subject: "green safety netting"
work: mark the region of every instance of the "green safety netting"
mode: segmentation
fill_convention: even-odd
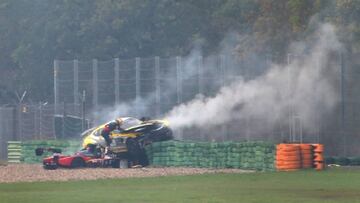
[[[38,140],[34,141],[24,141],[21,143],[21,147],[22,151],[20,160],[23,162],[28,163],[41,163],[44,157],[52,155],[52,153],[50,152],[46,152],[41,156],[36,156],[35,153],[35,149],[39,147],[48,148],[57,148],[61,149],[63,154],[67,154],[68,155],[73,154],[81,148],[80,145],[80,141],[64,140]]]
[[[165,142],[159,142],[146,146],[146,151],[150,164],[156,166],[178,166],[193,167],[216,168],[239,168],[243,169],[266,170],[271,171],[275,169],[274,165],[275,147],[272,143],[258,142],[223,142],[219,143],[209,142],[172,141],[167,141]]]
[[[165,142],[156,142],[146,146],[146,151],[150,164],[154,166],[179,166],[190,167],[213,168],[232,168],[249,169],[267,171],[271,171],[275,170],[274,163],[275,151],[275,147],[272,143],[260,142],[202,142],[180,141],[167,141]],[[49,152],[41,156],[35,156],[34,150],[38,147],[46,147],[60,148],[63,150],[63,154],[72,154],[80,149],[80,141],[58,140],[40,140],[36,141],[26,141],[21,143],[21,154],[20,161],[27,163],[41,163],[43,157],[53,154]]]

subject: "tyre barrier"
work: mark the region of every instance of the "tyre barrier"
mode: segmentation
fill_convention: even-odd
[[[324,150],[324,146],[321,144],[312,144],[313,148],[314,156],[313,162],[314,160],[314,168],[317,170],[323,170],[324,168],[324,158],[323,154]]]
[[[289,144],[278,144],[276,147],[277,151],[276,152],[276,168],[280,171],[288,171],[297,170],[301,168],[301,160],[300,147],[299,145]]]
[[[313,148],[311,144],[299,144],[301,155],[302,168],[312,168],[313,166],[313,151],[312,153]]]
[[[272,143],[258,142],[202,142],[180,141],[173,141],[160,142],[156,142],[146,146],[146,152],[151,166],[176,166],[189,167],[212,168],[232,168],[251,169],[265,171],[274,171],[275,169],[274,159],[275,155],[275,147]]]
[[[7,150],[8,158],[8,163],[20,163],[21,161],[22,149],[21,145],[22,146],[20,141],[8,141]]]
[[[301,169],[305,169],[314,168],[317,170],[323,170],[325,166],[324,163],[324,155],[323,157],[324,146],[321,144],[289,144],[281,143],[276,146],[276,169],[279,171],[292,171]]]
[[[64,154],[72,154],[80,149],[80,141],[64,140],[33,140],[31,141],[21,141],[23,142],[15,141],[8,141],[8,163],[18,163],[22,162],[25,163],[41,163],[43,158],[47,156],[51,156],[53,154],[50,152],[46,152],[41,156],[35,156],[35,149],[39,147],[48,148],[61,148]]]

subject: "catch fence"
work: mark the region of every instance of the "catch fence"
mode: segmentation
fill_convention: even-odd
[[[188,57],[153,58],[117,59],[106,61],[93,60],[89,61],[64,61],[58,60],[54,61],[54,90],[55,100],[54,104],[43,103],[37,104],[20,104],[10,107],[0,107],[0,125],[1,159],[5,156],[6,141],[13,140],[52,139],[66,136],[66,132],[77,131],[70,136],[77,138],[79,129],[84,129],[88,126],[90,120],[93,125],[104,122],[117,116],[127,116],[160,118],[174,107],[190,101],[200,94],[210,98],[216,95],[221,88],[241,79],[248,82],[260,77],[269,70],[273,62],[290,65],[298,56],[290,54],[286,59],[269,55],[240,57],[233,55],[215,55],[205,57],[193,54]],[[328,155],[356,155],[360,154],[359,146],[360,142],[360,95],[358,91],[360,84],[358,79],[360,67],[359,56],[355,55],[335,53],[328,61],[318,61],[320,65],[334,67],[335,71],[332,83],[338,94],[338,101],[335,109],[331,114],[321,115],[314,119],[314,128],[310,131],[305,131],[303,127],[304,119],[289,107],[286,124],[274,126],[267,118],[240,118],[221,125],[205,128],[186,128],[176,132],[177,136],[185,139],[226,141],[231,140],[241,141],[246,140],[254,141],[258,140],[274,142],[288,141],[303,142],[320,142],[325,144]],[[70,121],[57,123],[57,117],[69,117]],[[259,126],[268,129],[265,133],[258,131]],[[275,114],[274,109],[267,110],[269,115]],[[59,134],[56,129],[60,126],[63,132]],[[84,121],[72,123],[73,118]]]

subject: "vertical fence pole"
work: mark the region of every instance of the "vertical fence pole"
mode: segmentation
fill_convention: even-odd
[[[204,93],[203,86],[203,58],[202,56],[198,56],[197,61],[198,84],[198,94],[202,94]],[[199,130],[199,135],[203,140],[204,136],[204,133],[202,129],[200,127]]]
[[[98,107],[98,63],[97,59],[93,59],[93,65],[92,63],[93,67],[93,107],[96,111]]]
[[[119,104],[120,102],[120,94],[119,96],[120,90],[120,82],[119,84],[120,71],[119,58],[115,58],[114,75],[115,79],[114,77],[114,84],[115,88],[114,86],[115,101],[115,105]]]
[[[198,92],[199,94],[203,94],[203,58],[204,57],[200,56],[198,58]]]
[[[74,98],[74,105],[77,106],[75,105],[79,104],[79,93],[78,95],[79,89],[78,91],[79,85],[79,73],[78,60],[74,60],[74,79],[73,77],[74,81],[74,90],[73,94]]]
[[[140,66],[141,66],[140,62],[140,58],[138,57],[136,57],[135,62],[135,74],[136,90],[136,96],[135,101],[136,105],[135,105],[136,110],[136,114],[138,117],[140,112],[139,109],[140,108],[139,106],[141,94],[140,95],[141,89],[141,85],[140,81],[141,77]]]
[[[55,114],[58,114],[59,112],[59,94],[58,79],[59,65],[58,60],[54,60],[54,110]],[[20,119],[20,117],[17,118]],[[21,106],[20,107],[21,109]]]
[[[180,104],[182,101],[182,60],[180,56],[177,56],[176,59],[176,69],[177,85],[177,104]]]
[[[177,87],[177,104],[180,104],[182,101],[182,60],[180,56],[177,56],[176,59],[176,69]],[[184,130],[180,129],[178,131],[178,135],[181,139],[183,136],[183,131]]]
[[[347,136],[345,132],[345,91],[345,85],[344,81],[345,69],[345,65],[344,56],[342,52],[340,52],[340,69],[341,69],[340,73],[341,93],[341,132],[343,139],[343,156],[347,156]]]
[[[160,59],[157,55],[155,58],[155,90],[156,110],[156,115],[157,117],[160,116],[161,112],[160,111],[161,102],[160,104]]]
[[[39,104],[39,134],[41,139],[43,139],[43,137],[41,137],[47,133],[44,134],[42,131],[43,125],[42,121],[43,115],[42,116],[43,110],[43,104],[41,101]]]
[[[219,69],[220,69],[221,82],[220,86],[223,87],[224,87],[226,82],[225,78],[226,72],[226,56],[224,55],[220,55],[220,65]],[[229,125],[225,124],[224,125],[223,124],[221,128],[222,134],[224,139],[227,140],[228,138],[228,126]]]
[[[86,92],[84,89],[82,93],[81,105],[82,109],[81,109],[82,125],[82,132],[85,131],[85,107],[86,96]],[[90,126],[86,126],[87,129]]]
[[[17,128],[18,126],[19,137],[18,137],[21,142],[23,138],[22,125],[23,127],[22,123],[23,125],[22,116],[22,105],[20,102],[17,107],[18,118],[17,123],[18,121],[18,125]]]
[[[287,55],[287,66],[288,78],[287,82],[288,88],[288,101],[289,109],[288,107],[289,111],[288,117],[289,127],[289,140],[290,142],[294,141],[292,135],[292,109],[290,99],[291,101],[290,95],[291,91],[290,84],[291,83],[290,81],[291,77],[290,79],[290,73],[291,55],[289,52]]]

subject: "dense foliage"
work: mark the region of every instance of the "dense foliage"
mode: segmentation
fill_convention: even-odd
[[[360,0],[210,0],[101,0],[97,1],[89,0],[0,0],[0,104],[13,104],[18,101],[17,94],[27,91],[27,102],[51,101],[53,85],[53,60],[89,59],[94,58],[104,60],[116,57],[123,58],[186,55],[196,46],[201,46],[205,55],[217,52],[224,37],[231,33],[237,33],[245,38],[236,42],[238,46],[234,51],[240,55],[245,51],[268,52],[284,55],[290,41],[304,40],[313,29],[311,21],[331,22],[338,26],[339,33],[349,52],[358,52],[360,48],[360,28],[359,24],[360,12]],[[248,40],[245,36],[251,36],[252,40]]]

